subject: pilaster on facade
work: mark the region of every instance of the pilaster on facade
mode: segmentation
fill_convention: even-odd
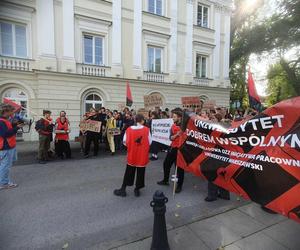
[[[59,69],[63,72],[76,72],[75,50],[75,44],[74,23],[74,0],[65,0],[62,2],[63,14],[63,24],[62,22],[63,28],[63,56],[61,64],[61,69]]]
[[[122,1],[120,0],[113,0],[112,11],[112,42],[111,52],[112,56],[111,73],[114,76],[121,77],[123,76],[122,55]]]
[[[134,29],[133,36],[133,68],[134,74],[136,77],[141,79],[143,77],[142,56],[142,1],[140,0],[134,0],[134,24],[133,31]]]
[[[185,83],[187,83],[192,82],[193,76],[193,27],[193,14],[194,0],[187,0],[186,3],[186,28],[185,47]]]
[[[57,62],[55,50],[55,40],[54,36],[55,32],[54,27],[55,29],[54,22],[54,6],[53,0],[44,1],[42,0],[37,0],[36,2],[37,14],[36,12],[37,20],[37,27],[38,49],[38,53],[39,69],[53,71],[57,71]]]
[[[179,81],[175,78],[177,78],[177,52],[178,48],[177,46],[178,42],[177,38],[178,26],[177,28],[178,22],[178,0],[172,0],[174,1],[170,1],[170,15],[171,19],[170,26],[171,26],[170,30],[171,35],[169,43],[169,67],[170,79],[173,83],[173,81]]]

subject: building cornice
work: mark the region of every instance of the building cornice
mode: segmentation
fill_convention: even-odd
[[[93,20],[99,23],[106,24],[104,25],[110,26],[112,25],[112,21],[110,21],[102,19],[97,18],[84,15],[80,14],[75,14],[75,18],[79,19],[88,20]]]
[[[143,33],[153,35],[153,34],[158,35],[162,37],[170,39],[169,38],[172,36],[168,34],[167,34],[154,31],[146,29],[143,29],[142,31]]]
[[[153,16],[157,18],[163,19],[169,21],[172,19],[166,16],[159,15],[146,11],[142,11],[142,13],[149,16]]]

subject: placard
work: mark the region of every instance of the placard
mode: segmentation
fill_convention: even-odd
[[[144,104],[145,108],[158,107],[164,106],[163,105],[163,100],[161,95],[160,94],[156,94],[154,93],[150,95],[145,95],[144,98]]]
[[[101,129],[101,123],[100,121],[88,120],[84,120],[80,121],[80,130],[84,131],[88,131],[100,133]]]
[[[170,136],[170,134],[171,128],[174,122],[173,123],[173,119],[154,119],[153,118],[151,127],[152,135],[152,140],[169,146],[171,145]]]
[[[192,106],[201,106],[202,104],[202,103],[199,96],[190,96],[186,97],[181,97],[181,101],[183,106],[185,107]]]

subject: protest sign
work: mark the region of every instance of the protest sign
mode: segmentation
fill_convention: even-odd
[[[214,100],[205,100],[203,103],[202,108],[206,110],[214,110],[216,105],[216,101]]]
[[[184,132],[180,139],[181,145],[178,152],[177,165],[194,174],[203,177],[217,185],[237,194],[260,204],[278,213],[300,222],[300,104],[300,96],[292,99],[283,101],[266,110],[254,117],[227,128],[218,124],[203,120],[194,114],[185,114],[182,126]]]
[[[144,98],[144,104],[145,108],[158,107],[164,106],[163,105],[163,100],[161,95],[159,94],[154,93],[150,95],[145,95]]]
[[[144,108],[140,108],[137,113],[140,114],[142,114],[143,115],[145,119],[147,119],[149,115],[149,111],[148,110]]]
[[[88,131],[95,132],[99,133],[101,129],[101,122],[92,120],[84,120],[80,122],[80,130],[83,131]]]
[[[183,106],[185,107],[198,106],[198,107],[202,105],[202,103],[199,96],[190,96],[186,97],[181,97],[181,101]]]
[[[116,136],[116,135],[120,135],[121,133],[121,132],[120,128],[109,128],[108,131],[109,134]]]
[[[171,145],[170,136],[170,131],[173,124],[173,119],[153,119],[152,122],[151,126],[152,136],[152,140],[169,146]]]

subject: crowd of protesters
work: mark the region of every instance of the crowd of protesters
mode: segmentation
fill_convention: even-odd
[[[99,145],[104,144],[106,150],[109,150],[112,156],[118,151],[127,149],[127,166],[121,188],[114,191],[114,195],[126,197],[126,187],[133,185],[136,173],[136,186],[134,192],[136,196],[140,196],[140,189],[144,187],[145,171],[146,166],[150,160],[154,161],[158,159],[159,153],[163,151],[167,152],[163,165],[164,174],[162,180],[156,183],[160,185],[169,185],[169,177],[172,166],[176,166],[177,153],[179,146],[179,138],[182,133],[181,127],[184,111],[192,111],[197,113],[202,119],[220,123],[229,123],[256,115],[256,112],[252,110],[243,112],[239,110],[235,111],[233,115],[226,109],[217,107],[209,110],[203,110],[192,108],[180,109],[182,108],[176,108],[171,111],[167,108],[163,110],[157,108],[146,115],[137,114],[137,112],[126,107],[123,111],[111,110],[103,107],[99,110],[92,108],[83,116],[82,121],[94,121],[101,122],[101,127],[99,132],[87,131],[80,129],[78,140],[81,144],[81,150],[84,158],[90,157],[91,145],[93,142],[93,155],[97,157],[99,150]],[[66,111],[61,111],[58,118],[54,120],[51,116],[51,111],[44,109],[42,118],[36,122],[35,129],[39,135],[39,140],[38,159],[40,164],[44,164],[53,156],[50,147],[51,142],[54,141],[55,154],[59,159],[71,158],[71,148],[69,143],[70,125]],[[8,169],[12,164],[15,153],[15,135],[21,124],[14,124],[10,125],[9,118],[13,113],[13,108],[6,105],[2,109],[0,124],[2,127],[0,136],[4,137],[0,153],[2,158],[1,163],[6,166],[1,168],[1,185],[2,189],[16,187],[17,185],[9,181],[8,176]],[[174,122],[170,132],[171,147],[151,140],[151,124],[154,119],[165,119],[172,118]],[[213,182],[208,182],[208,195],[204,200],[210,202],[220,198],[230,200],[229,192],[217,186]],[[184,170],[178,167],[177,172],[177,182],[176,193],[181,192],[184,180]],[[8,162],[4,161],[1,154],[9,152]]]

